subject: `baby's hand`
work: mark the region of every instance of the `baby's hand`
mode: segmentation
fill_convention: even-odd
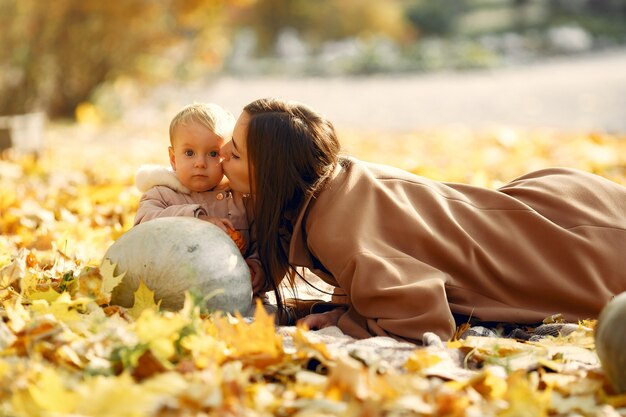
[[[253,294],[257,295],[263,293],[264,293],[265,283],[265,277],[263,269],[260,262],[256,259],[246,259],[246,263],[247,263],[250,269]]]
[[[230,220],[225,218],[221,218],[210,216],[205,215],[201,215],[197,218],[204,220],[216,225],[217,226],[224,231],[228,233],[228,229],[234,229],[234,227]]]

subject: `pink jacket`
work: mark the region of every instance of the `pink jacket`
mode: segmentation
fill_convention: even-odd
[[[362,338],[378,334],[418,342],[428,330],[448,340],[455,332],[454,312],[487,321],[536,323],[555,313],[562,313],[567,320],[594,318],[610,298],[626,289],[626,188],[601,177],[571,169],[560,168],[543,170],[526,175],[496,190],[429,180],[398,169],[349,159],[339,166],[321,191],[307,201],[294,224],[289,257],[292,264],[307,267],[338,289],[334,301],[346,303],[349,308],[337,324],[345,333]]]
[[[223,188],[199,193],[192,192],[180,183],[172,170],[161,166],[146,165],[141,167],[136,174],[136,186],[143,194],[140,200],[134,223],[135,225],[155,218],[180,216],[197,217],[201,214],[228,219],[232,222],[234,227],[243,235],[247,243],[245,254],[249,256],[256,250],[254,236],[249,232],[253,217],[249,202],[249,196]]]

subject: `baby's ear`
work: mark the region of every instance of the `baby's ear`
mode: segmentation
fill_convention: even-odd
[[[172,146],[169,146],[168,149],[170,164],[173,171],[176,171],[176,163],[174,150]]]

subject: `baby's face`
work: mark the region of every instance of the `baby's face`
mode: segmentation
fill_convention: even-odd
[[[185,125],[178,126],[175,130],[172,139],[172,145],[169,149],[170,163],[179,181],[191,191],[200,192],[211,190],[221,182],[223,175],[220,154],[220,149],[225,142],[222,138],[200,123],[191,122]]]

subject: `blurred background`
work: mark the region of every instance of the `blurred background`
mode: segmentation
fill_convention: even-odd
[[[245,104],[260,97],[275,96],[308,103],[335,123],[345,151],[359,158],[394,165],[434,179],[496,187],[524,173],[549,166],[569,166],[592,171],[626,185],[626,0],[4,0],[0,0],[0,249],[18,247],[46,249],[72,246],[85,251],[93,245],[92,257],[97,260],[105,246],[131,226],[139,195],[134,186],[134,171],[143,163],[167,164],[168,123],[181,107],[192,102],[217,102],[237,116]]]
[[[563,132],[591,131],[612,134],[626,134],[626,0],[135,0],[113,1],[87,0],[0,0],[0,149],[11,141],[36,150],[43,141],[44,125],[47,144],[63,139],[92,145],[106,140],[128,146],[131,139],[157,145],[161,156],[167,144],[167,127],[172,116],[183,106],[194,101],[216,101],[237,116],[245,104],[263,96],[276,96],[309,104],[329,117],[344,132],[346,147],[370,158],[415,168],[419,154],[402,163],[411,139],[400,134],[431,129],[454,129],[443,135],[452,145],[444,150],[448,160],[459,146],[476,146],[462,139],[469,134],[461,129],[507,128],[520,137],[519,129],[556,129]],[[382,138],[393,147],[379,145]],[[5,116],[27,114],[27,118]]]
[[[369,117],[360,122],[383,128],[395,125],[400,129],[413,127],[409,119],[416,117],[428,125],[428,116],[419,111],[425,99],[433,113],[432,125],[449,120],[436,112],[459,113],[458,104],[446,109],[446,95],[456,98],[468,95],[473,104],[489,100],[514,104],[529,119],[544,111],[541,101],[559,104],[556,95],[578,84],[590,89],[578,104],[591,112],[605,104],[599,96],[618,88],[614,105],[625,120],[625,91],[626,0],[171,0],[136,0],[114,1],[86,0],[0,0],[0,115],[43,111],[48,117],[110,122],[130,117],[152,123],[161,110],[171,111],[188,100],[223,101],[235,113],[248,101],[262,94],[281,95],[326,106],[335,114],[335,107],[368,107]],[[494,71],[534,65],[565,57],[567,61],[549,69],[531,69],[523,73]],[[494,112],[492,119],[507,122],[510,117],[495,106],[491,109],[474,107],[470,113]],[[516,102],[529,87],[540,93],[534,103]],[[626,129],[625,121],[602,121],[597,128]],[[356,115],[336,115],[339,122],[355,123],[363,113],[347,109]],[[387,114],[384,105],[399,94],[402,101]],[[402,108],[397,124],[382,120]],[[274,79],[263,88],[253,81],[269,77]],[[549,117],[535,116],[539,123],[549,123]],[[582,114],[570,114],[567,118],[586,117]],[[431,75],[446,73],[448,78]]]

